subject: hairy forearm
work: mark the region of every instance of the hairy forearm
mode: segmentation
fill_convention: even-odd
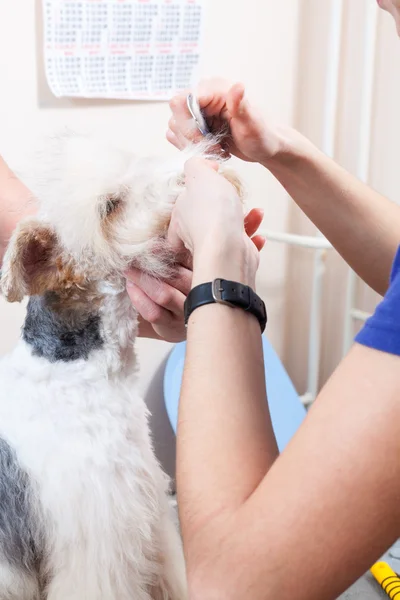
[[[396,250],[400,243],[400,207],[362,183],[317,149],[299,134],[295,134],[292,140],[285,144],[285,150],[273,159],[266,161],[265,165],[281,183],[302,210],[328,239],[345,260],[367,284],[380,294],[384,294],[388,288],[391,266]]]
[[[35,204],[31,202],[31,194],[24,184],[15,176],[0,155],[0,264],[1,262],[10,237],[17,223],[22,217],[35,212]]]

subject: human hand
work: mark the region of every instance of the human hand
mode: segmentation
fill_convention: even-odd
[[[178,251],[186,248],[193,256],[196,285],[199,273],[202,277],[211,276],[213,271],[219,271],[214,277],[235,278],[254,286],[259,260],[258,252],[263,246],[266,240],[258,235],[249,238],[245,230],[242,204],[234,186],[218,172],[219,165],[203,159],[194,158],[185,163],[185,189],[175,203],[168,233],[168,239],[172,247]]]
[[[184,302],[191,288],[192,278],[192,270],[183,265],[179,265],[173,279],[167,280],[156,279],[136,269],[132,269],[126,273],[127,281],[127,291],[133,306],[139,314],[139,336],[144,337],[162,339],[169,342],[176,343],[184,340],[186,336],[184,320]]]
[[[246,161],[253,162],[258,162],[263,164],[284,150],[290,130],[286,130],[266,121],[255,107],[245,98],[245,87],[239,83],[234,85],[222,79],[215,79],[202,82],[197,92],[198,101],[213,132],[217,133],[222,130],[225,126],[229,126],[229,134],[223,142],[224,150]],[[179,149],[184,149],[190,142],[202,140],[202,136],[195,126],[187,107],[187,94],[183,93],[173,98],[170,103],[172,113],[166,138]]]
[[[155,279],[137,270],[130,270],[127,274],[127,291],[133,305],[140,315],[139,326],[139,336],[160,339],[175,343],[182,341],[186,338],[186,330],[184,322],[184,301],[192,286],[192,269],[187,265],[180,265],[173,280],[165,281]],[[245,218],[244,226],[247,236],[256,240],[260,249],[263,245],[263,238],[253,238],[257,231],[263,219],[263,211],[259,209],[252,209]]]

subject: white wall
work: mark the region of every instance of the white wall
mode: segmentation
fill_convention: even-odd
[[[400,128],[400,42],[391,16],[377,8],[375,0],[352,0],[344,3],[343,28],[340,68],[339,95],[335,141],[335,159],[351,172],[357,175],[357,162],[360,145],[360,127],[362,95],[362,81],[365,59],[364,31],[367,9],[377,9],[378,21],[374,79],[372,129],[368,183],[399,204],[400,172],[398,165],[398,140]],[[321,148],[324,124],[325,88],[330,28],[331,4],[339,0],[302,0],[299,47],[299,80],[296,92],[296,106],[295,125]],[[287,368],[298,390],[304,391],[306,382],[308,330],[313,253],[308,250],[293,249],[289,252],[287,279],[286,343],[283,354]],[[332,251],[327,255],[323,299],[322,350],[320,376],[320,385],[326,381],[342,358],[343,324],[348,268],[336,252]],[[316,229],[295,206],[290,206],[289,228],[297,233],[314,234]],[[372,312],[380,297],[359,281],[356,308]],[[355,334],[359,324],[354,327]]]
[[[1,0],[0,8],[0,152],[13,168],[20,169],[42,136],[58,131],[66,126],[78,131],[92,130],[104,133],[122,145],[131,147],[133,151],[144,154],[173,152],[164,139],[169,113],[168,104],[162,103],[53,100],[43,82],[41,61],[39,1],[25,0]],[[230,0],[208,0],[208,6],[204,54],[202,69],[203,76],[220,75],[246,82],[250,93],[264,110],[280,121],[291,122],[294,114],[297,56],[297,44],[299,1],[249,0],[242,2]],[[162,408],[161,382],[163,361],[170,348],[168,344],[146,340],[139,342],[140,359],[143,366],[141,378],[143,389],[152,407],[160,407],[155,412],[155,437],[166,466],[171,470],[173,463],[171,437]],[[284,310],[285,251],[283,247],[270,244],[263,257],[259,288],[267,301],[270,316],[269,335],[279,353],[283,351]],[[286,195],[265,171],[256,166],[243,164],[238,167],[248,184],[250,204],[265,208],[268,229],[286,230],[288,203]],[[15,343],[24,312],[23,307],[6,305],[0,301],[0,354],[9,350]]]

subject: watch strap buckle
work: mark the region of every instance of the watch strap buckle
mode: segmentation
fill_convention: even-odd
[[[234,305],[230,302],[227,301],[223,299],[222,295],[224,291],[224,289],[223,284],[224,280],[220,278],[219,278],[212,280],[211,290],[212,288],[212,296],[215,302],[221,304],[233,307]]]

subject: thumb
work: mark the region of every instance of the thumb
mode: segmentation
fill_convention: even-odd
[[[197,157],[193,157],[186,161],[184,168],[184,172],[186,177],[193,177],[206,171],[211,170],[218,172],[219,168],[218,162],[211,160],[203,158]]]
[[[245,88],[243,84],[237,83],[231,87],[227,95],[226,101],[227,109],[230,114],[232,118],[234,118],[246,120],[250,119],[250,105],[248,101],[245,97]]]

